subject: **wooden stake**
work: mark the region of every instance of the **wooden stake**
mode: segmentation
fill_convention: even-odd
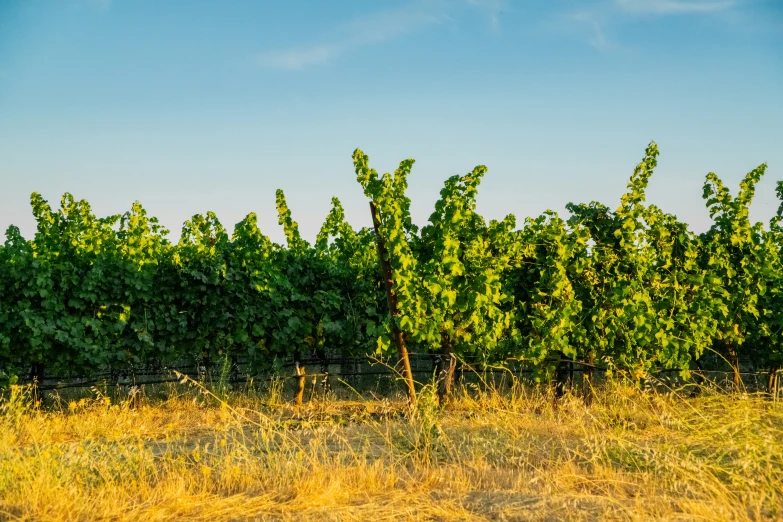
[[[774,366],[769,369],[768,378],[768,382],[767,389],[769,394],[774,397],[776,392],[776,385],[778,369],[777,366]]]
[[[731,365],[733,374],[732,383],[734,386],[735,390],[739,392],[741,389],[742,382],[740,373],[740,369],[739,356],[737,351],[733,343],[729,343],[727,351],[730,365]]]
[[[295,370],[297,378],[297,389],[295,397],[295,402],[296,406],[302,406],[303,402],[303,396],[305,388],[305,366],[299,363],[298,356],[296,361],[295,359]]]
[[[454,373],[457,361],[453,351],[453,344],[447,335],[442,335],[442,347],[441,352],[438,356],[438,370],[437,393],[440,406],[445,406],[451,401],[451,393],[454,377]]]

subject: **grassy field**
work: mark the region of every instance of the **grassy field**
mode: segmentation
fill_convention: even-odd
[[[137,395],[122,401],[93,392],[92,398],[77,400],[50,398],[45,408],[33,408],[29,391],[18,390],[3,400],[0,421],[0,518],[11,520],[166,520],[174,518],[216,521],[245,519],[297,520],[783,520],[783,405],[756,395],[704,392],[694,399],[678,394],[656,394],[614,384],[602,388],[588,407],[581,398],[566,396],[556,404],[546,392],[521,387],[505,392],[459,389],[450,409],[439,411],[427,387],[416,410],[408,410],[402,400],[317,398],[297,410],[275,392],[230,394],[223,401],[192,384],[169,388],[165,400]]]

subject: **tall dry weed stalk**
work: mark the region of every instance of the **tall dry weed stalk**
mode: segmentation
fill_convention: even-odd
[[[281,399],[279,384],[268,393],[209,389],[185,379],[181,385],[169,387],[163,400],[147,389],[120,400],[97,391],[82,399],[49,396],[46,408],[34,403],[30,389],[13,387],[0,405],[0,518],[11,520],[167,520],[173,518],[221,520],[241,519],[410,520],[779,520],[783,513],[783,407],[761,395],[719,393],[707,387],[694,399],[677,389],[662,393],[610,382],[595,390],[591,405],[569,391],[557,401],[549,389],[504,383],[502,390],[485,383],[458,387],[448,408],[438,406],[436,381],[423,385],[412,409],[402,397],[365,399],[357,391],[351,400],[318,399],[297,407]]]

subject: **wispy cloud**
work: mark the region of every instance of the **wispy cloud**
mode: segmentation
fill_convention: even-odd
[[[561,25],[584,35],[583,39],[591,46],[602,51],[622,48],[622,44],[610,38],[611,29],[633,15],[649,15],[672,16],[682,14],[701,14],[706,15],[731,9],[735,14],[737,10],[732,8],[738,7],[748,0],[610,0],[601,2],[595,2],[584,10],[568,12],[560,14]]]
[[[298,49],[286,49],[278,51],[269,51],[258,54],[257,62],[261,67],[290,70],[300,70],[312,65],[316,65],[326,63],[341,52],[342,50],[339,46],[321,45],[312,45],[314,46]]]
[[[483,11],[488,15],[491,29],[497,33],[500,29],[500,15],[505,11],[509,11],[509,6],[507,0],[466,0],[467,4]]]
[[[111,6],[113,0],[86,0],[86,3],[91,7],[98,10],[103,11],[108,10]]]
[[[382,11],[354,18],[336,29],[331,39],[311,45],[264,51],[257,56],[257,62],[261,67],[289,70],[300,70],[310,66],[324,64],[344,53],[367,45],[379,43],[390,40],[400,35],[448,20],[448,16],[443,12],[427,8],[425,3],[414,3],[404,7]]]
[[[339,26],[321,41],[306,45],[266,50],[256,55],[256,62],[260,67],[287,70],[301,70],[311,66],[326,64],[344,54],[365,46],[389,41],[405,34],[417,31],[440,24],[454,23],[451,12],[461,5],[467,5],[482,10],[489,18],[493,30],[499,30],[499,15],[506,7],[506,0],[461,0],[457,2],[453,0],[414,0],[410,3],[398,8],[385,10],[357,17]]]
[[[616,0],[617,6],[624,11],[638,13],[670,14],[693,13],[707,13],[721,11],[733,7],[737,4],[737,0]]]
[[[604,24],[596,14],[586,11],[573,13],[569,17],[570,20],[579,24],[587,29],[587,35],[586,40],[588,44],[600,50],[607,50],[612,46],[604,30]]]

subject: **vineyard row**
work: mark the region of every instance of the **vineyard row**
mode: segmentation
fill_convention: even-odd
[[[250,372],[274,371],[290,360],[299,373],[302,359],[358,356],[375,353],[404,358],[408,349],[437,356],[441,398],[446,398],[458,359],[497,365],[524,360],[541,379],[555,372],[553,360],[568,359],[640,379],[656,369],[676,369],[686,374],[699,367],[705,353],[715,354],[732,368],[738,384],[740,360],[768,370],[771,383],[783,359],[783,225],[783,206],[768,224],[750,222],[748,209],[766,164],[748,172],[734,196],[713,172],[706,176],[703,197],[713,221],[709,230],[697,235],[671,214],[645,202],[645,191],[657,162],[658,148],[652,142],[633,172],[624,195],[614,209],[596,202],[567,205],[568,217],[549,211],[518,224],[514,216],[487,221],[475,211],[477,191],[486,167],[447,179],[427,224],[419,229],[411,220],[407,186],[414,160],[404,160],[395,172],[379,175],[359,149],[353,155],[356,176],[370,202],[375,228],[353,229],[336,197],[314,244],[303,239],[280,190],[276,199],[279,221],[286,234],[286,244],[276,244],[259,230],[255,213],[249,215],[228,232],[211,211],[186,221],[177,244],[167,240],[169,232],[137,202],[125,214],[96,218],[87,202],[65,194],[57,210],[35,192],[30,199],[38,230],[29,241],[12,225],[0,250],[0,377],[8,384],[24,374],[38,379],[185,363],[204,367],[242,358]],[[783,182],[778,182],[777,195],[783,201]]]

